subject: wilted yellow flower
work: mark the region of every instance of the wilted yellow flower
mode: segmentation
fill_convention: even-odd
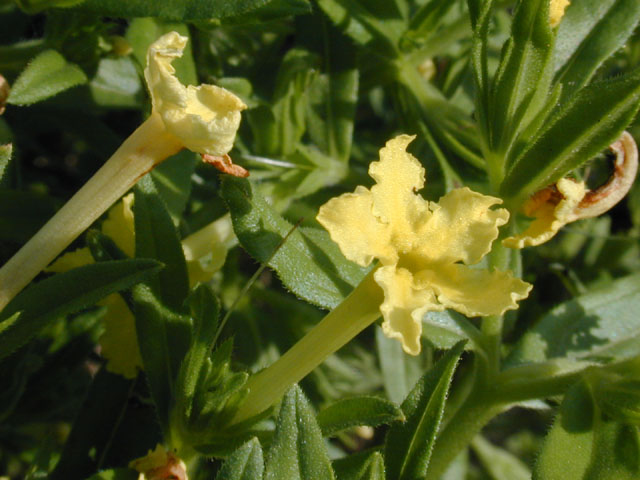
[[[585,183],[577,182],[567,178],[563,178],[552,188],[547,188],[532,196],[526,203],[524,207],[524,214],[535,219],[524,232],[516,236],[509,237],[503,240],[503,245],[510,248],[521,248],[540,245],[551,239],[566,224],[577,220],[576,209],[584,197],[586,192]]]
[[[204,84],[196,87],[182,85],[175,75],[175,70],[171,64],[174,59],[181,56],[189,38],[180,35],[176,32],[170,32],[161,37],[149,47],[147,55],[147,67],[144,73],[152,101],[153,112],[160,115],[168,132],[178,137],[186,148],[199,153],[214,155],[224,155],[231,149],[241,120],[240,111],[245,109],[246,105],[234,94],[220,87]]]
[[[517,301],[527,297],[531,285],[505,272],[468,267],[478,262],[490,251],[492,242],[498,237],[498,227],[506,223],[510,214],[504,209],[490,210],[491,206],[501,203],[500,199],[476,193],[465,187],[453,190],[436,202],[428,202],[415,193],[424,186],[424,169],[415,157],[405,151],[414,137],[402,135],[389,141],[380,152],[380,161],[370,164],[369,174],[377,183],[370,190],[360,186],[354,192],[334,198],[321,207],[317,219],[328,231],[346,257],[362,266],[368,266],[375,257],[382,264],[375,272],[374,279],[384,291],[384,300],[380,308],[384,319],[382,327],[386,336],[400,340],[406,353],[419,354],[423,315],[427,312],[451,308],[468,316],[498,315],[517,307]]]
[[[608,147],[616,156],[613,165],[613,173],[605,184],[594,190],[587,189],[584,183],[564,177],[554,184],[537,192],[526,201],[522,211],[533,220],[526,230],[520,234],[503,240],[503,245],[513,249],[539,245],[553,238],[562,226],[577,220],[596,217],[608,211],[626,196],[633,184],[638,170],[638,155],[637,146],[632,136],[625,131],[618,140]]]
[[[565,12],[566,7],[570,4],[570,0],[551,0],[549,10],[549,19],[551,27],[554,28],[559,25]]]
[[[140,473],[138,480],[167,480],[171,479],[180,480],[188,480],[185,463],[172,453],[167,451],[163,445],[158,444],[154,450],[150,450],[146,456],[137,459],[130,462],[129,467],[136,470]]]

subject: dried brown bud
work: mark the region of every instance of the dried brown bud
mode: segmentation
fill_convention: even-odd
[[[6,102],[9,96],[10,92],[10,88],[9,84],[5,78],[0,74],[0,115],[4,114]]]
[[[201,154],[203,161],[214,166],[215,168],[224,173],[234,176],[244,178],[249,177],[249,172],[241,166],[234,164],[230,156],[227,154],[221,156],[205,154]]]

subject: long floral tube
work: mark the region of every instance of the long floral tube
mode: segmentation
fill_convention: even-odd
[[[319,365],[330,355],[341,348],[380,316],[380,306],[383,301],[383,292],[373,279],[374,268],[344,301],[328,314],[308,333],[272,365],[251,377],[247,383],[248,394],[233,419],[233,423],[238,423],[261,413],[277,402],[291,385],[298,382]]]
[[[159,115],[152,114],[121,146],[114,154],[96,173],[0,270],[0,310],[62,251],[143,176],[157,164],[182,149],[183,145],[180,139],[168,133]]]

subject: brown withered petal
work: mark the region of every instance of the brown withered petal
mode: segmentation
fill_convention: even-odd
[[[587,192],[577,207],[575,213],[576,217],[580,219],[599,216],[609,210],[625,197],[633,185],[638,169],[638,151],[636,143],[631,134],[625,131],[617,141],[610,145],[610,150],[615,153],[616,157],[613,164],[614,170],[608,181],[599,188]]]
[[[10,92],[10,87],[8,81],[0,74],[0,115],[4,114],[7,99],[8,99]]]
[[[210,164],[221,172],[234,176],[244,178],[250,176],[249,171],[238,165],[233,163],[231,157],[227,154],[222,155],[222,156],[205,154],[201,154],[202,160],[206,163]]]

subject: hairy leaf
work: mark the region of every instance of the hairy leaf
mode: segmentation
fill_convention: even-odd
[[[398,420],[403,421],[405,416],[400,409],[394,404],[382,398],[381,397],[355,397],[337,401],[319,412],[317,420],[324,436],[332,436],[344,429],[357,426],[370,426],[375,427],[384,424],[388,424]]]

